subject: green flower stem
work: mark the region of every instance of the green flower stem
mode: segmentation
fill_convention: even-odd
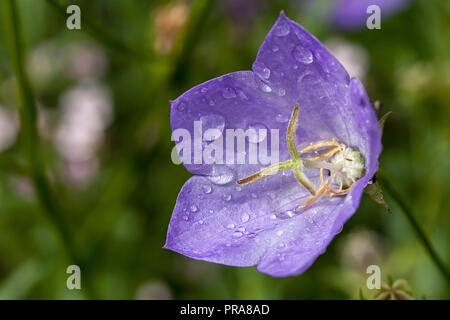
[[[447,284],[450,284],[450,275],[448,269],[440,258],[423,230],[419,224],[415,219],[412,213],[411,209],[407,203],[402,197],[395,189],[390,182],[386,175],[380,170],[377,175],[377,179],[383,187],[385,191],[387,191],[391,197],[391,198],[395,200],[402,210],[411,224],[416,234],[431,258],[447,281]]]
[[[81,267],[80,261],[76,256],[75,251],[70,240],[70,235],[69,230],[58,210],[51,192],[51,188],[45,173],[45,169],[39,154],[39,142],[37,126],[37,109],[33,94],[23,62],[24,61],[23,48],[21,38],[20,22],[17,8],[17,4],[15,0],[3,0],[3,19],[5,26],[6,41],[12,66],[16,77],[20,101],[19,110],[21,129],[21,137],[25,151],[25,155],[28,161],[27,167],[27,171],[31,177],[34,187],[41,205],[59,235],[68,259]]]

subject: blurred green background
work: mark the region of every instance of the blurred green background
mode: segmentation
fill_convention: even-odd
[[[379,114],[394,111],[385,128],[381,166],[412,209],[415,217],[444,261],[450,261],[449,206],[450,156],[450,2],[446,0],[411,0],[407,9],[382,20],[382,30],[338,31],[329,22],[327,11],[332,0],[316,1],[306,5],[300,1],[214,1],[202,0],[190,1],[98,0],[94,1],[20,0],[17,4],[21,23],[25,68],[29,76],[37,107],[37,129],[41,141],[36,151],[43,160],[42,173],[49,181],[55,212],[65,226],[66,242],[61,240],[61,228],[55,228],[55,218],[40,206],[39,193],[28,171],[27,140],[20,127],[18,113],[19,93],[5,39],[5,12],[1,13],[0,34],[0,299],[77,299],[90,298],[113,299],[358,299],[360,287],[369,299],[377,293],[366,289],[367,265],[376,264],[381,267],[383,282],[389,277],[407,279],[415,298],[449,299],[448,284],[428,255],[399,207],[385,194],[393,213],[389,214],[364,195],[359,210],[310,269],[300,276],[278,279],[258,273],[255,268],[237,268],[196,261],[163,249],[168,223],[180,188],[190,175],[184,168],[173,164],[170,157],[173,144],[170,139],[169,101],[195,85],[228,72],[250,69],[260,44],[282,9],[327,45],[353,76],[360,76],[372,100],[384,102]],[[74,257],[81,267],[82,290],[68,290],[66,269]],[[81,7],[81,30],[67,30],[65,9],[71,3]]]

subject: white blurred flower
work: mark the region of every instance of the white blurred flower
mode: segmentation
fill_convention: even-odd
[[[139,287],[136,293],[136,299],[141,300],[170,300],[173,298],[171,289],[168,285],[163,282],[159,281],[148,281]]]
[[[19,123],[18,118],[16,114],[1,106],[0,107],[0,152],[8,148],[14,144],[16,140],[19,127]]]
[[[67,70],[70,76],[76,79],[98,78],[104,75],[107,67],[107,61],[105,56],[101,49],[94,45],[81,43],[70,46],[67,49],[68,53]]]
[[[62,164],[62,174],[67,181],[81,185],[88,183],[97,172],[99,166],[96,154],[104,139],[104,132],[111,122],[113,109],[112,100],[109,91],[101,85],[95,82],[88,82],[76,86],[70,89],[63,94],[60,100],[62,110],[61,120],[56,129],[56,133],[54,137],[54,142],[57,148],[64,160]]]
[[[84,161],[93,158],[98,148],[103,141],[104,131],[110,123],[112,115],[112,101],[109,93],[104,87],[97,83],[89,83],[79,85],[70,89],[62,95],[60,103],[62,108],[62,118],[56,132],[55,141],[57,148],[65,159],[71,161]]]
[[[47,41],[34,48],[27,57],[27,68],[33,85],[39,89],[44,87],[61,75],[65,64],[65,60],[62,46],[55,42]]]
[[[362,230],[348,234],[341,241],[341,248],[343,263],[357,270],[364,271],[366,270],[367,266],[374,264],[380,264],[384,254],[384,246],[381,237],[377,234],[371,231]]]
[[[325,45],[344,67],[347,71],[351,77],[355,77],[359,79],[364,82],[368,70],[369,64],[369,57],[367,51],[361,46],[343,39],[335,37],[336,38],[331,38],[325,41]]]

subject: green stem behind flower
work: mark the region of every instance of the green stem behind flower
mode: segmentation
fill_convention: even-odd
[[[445,278],[449,286],[450,283],[450,274],[447,268],[439,256],[426,235],[414,217],[411,209],[408,205],[407,202],[403,200],[402,196],[397,192],[390,182],[386,175],[380,170],[377,175],[377,179],[388,193],[390,194],[391,198],[395,200],[402,210],[411,224],[416,234],[433,261],[439,269]]]
[[[80,260],[76,256],[75,251],[70,240],[70,233],[68,228],[57,207],[56,202],[52,194],[51,190],[39,152],[39,139],[37,127],[37,108],[28,77],[24,65],[24,52],[21,37],[20,21],[18,13],[16,0],[3,0],[3,19],[5,26],[6,41],[12,66],[16,77],[17,84],[20,101],[19,110],[21,129],[21,137],[24,149],[25,155],[28,161],[28,166],[27,171],[31,178],[40,203],[49,220],[51,221],[59,236],[68,258],[71,262],[81,266]]]

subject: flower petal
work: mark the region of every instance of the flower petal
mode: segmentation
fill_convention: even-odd
[[[191,158],[190,163],[183,163],[191,173],[205,175],[215,175],[223,172],[232,174],[234,183],[237,177],[241,178],[249,175],[265,167],[260,164],[254,164],[246,165],[238,164],[236,143],[234,149],[228,150],[230,154],[234,153],[233,163],[226,163],[226,155],[224,150],[223,158],[224,164],[206,164],[203,160],[202,164],[194,164],[194,144],[205,146],[214,141],[197,140],[194,125],[194,121],[201,121],[203,134],[208,129],[216,128],[220,131],[224,140],[222,144],[226,148],[226,129],[241,129],[245,131],[250,128],[267,130],[267,141],[260,139],[252,141],[247,140],[245,148],[245,163],[249,163],[248,155],[249,145],[252,143],[260,145],[263,141],[270,151],[272,137],[270,133],[271,128],[279,131],[279,153],[280,161],[289,159],[285,137],[288,118],[280,115],[284,109],[287,113],[293,106],[287,105],[272,94],[264,91],[258,78],[250,71],[242,71],[228,74],[201,84],[191,89],[175,100],[171,102],[171,122],[172,130],[180,129],[187,129],[191,137]]]

